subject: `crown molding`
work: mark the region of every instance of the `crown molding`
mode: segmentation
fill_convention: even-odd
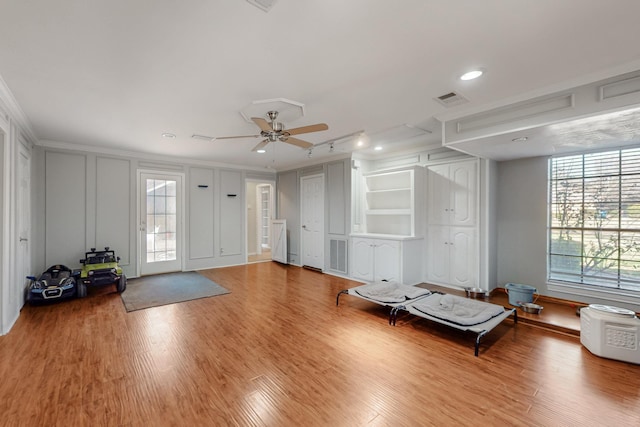
[[[7,112],[12,120],[18,125],[26,139],[33,144],[37,144],[38,138],[28,118],[18,103],[13,94],[0,74],[0,99],[8,110]]]

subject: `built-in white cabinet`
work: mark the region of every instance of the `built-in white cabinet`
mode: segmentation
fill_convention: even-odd
[[[478,171],[477,160],[430,166],[428,170],[428,218],[429,224],[476,226],[476,218],[477,204],[476,200]]]
[[[421,269],[420,258],[422,239],[418,238],[403,239],[383,238],[374,238],[363,236],[352,236],[352,253],[351,273],[353,278],[369,282],[385,280],[408,284],[420,283]]]
[[[427,182],[427,220],[428,224],[427,235],[427,279],[433,283],[463,287],[476,287],[479,279],[477,239],[478,231],[478,203],[477,199],[478,189],[478,160],[471,160],[452,163],[428,166]]]
[[[428,251],[429,255],[427,265],[428,279],[433,282],[463,287],[475,287],[477,282],[476,251],[475,228],[469,227],[430,226],[428,230]]]
[[[371,282],[383,280],[394,281],[405,284],[414,284],[422,282],[423,271],[424,221],[424,192],[425,168],[421,166],[404,167],[363,173],[358,179],[356,197],[360,200],[355,212],[360,212],[360,205],[363,209],[361,213],[356,213],[358,226],[353,225],[358,232],[351,235],[351,250],[350,254],[351,276],[356,279]]]
[[[418,218],[421,212],[422,186],[424,179],[424,167],[411,167],[398,170],[364,173],[364,194],[365,198],[364,225],[364,232],[368,234],[379,234],[403,236],[415,236],[423,234]]]

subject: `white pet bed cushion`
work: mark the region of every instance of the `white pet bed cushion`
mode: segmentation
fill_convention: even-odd
[[[448,295],[434,294],[426,298],[422,299],[411,304],[414,309],[438,319],[444,320],[457,325],[466,326],[478,325],[504,313],[504,307],[498,305],[466,298],[453,295]]]
[[[432,294],[428,289],[421,288],[414,286],[400,284],[393,282],[376,282],[376,283],[360,286],[352,289],[356,294],[374,301],[382,303],[400,303],[409,301],[424,296]]]

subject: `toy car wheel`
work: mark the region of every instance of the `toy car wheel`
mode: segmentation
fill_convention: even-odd
[[[80,281],[78,281],[77,284],[77,296],[78,298],[82,298],[86,297],[87,293],[87,288],[85,284]]]
[[[123,273],[120,278],[117,284],[116,283],[117,288],[117,292],[120,293],[124,292],[126,288],[127,280],[125,274]]]

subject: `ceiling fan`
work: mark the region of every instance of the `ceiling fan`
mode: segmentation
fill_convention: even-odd
[[[296,135],[320,131],[328,130],[328,125],[323,123],[311,125],[290,129],[285,129],[284,124],[275,120],[278,118],[278,111],[268,111],[267,116],[270,121],[256,117],[250,118],[261,130],[260,134],[256,135],[232,136],[214,138],[217,139],[230,139],[256,137],[261,137],[265,138],[252,149],[252,151],[257,151],[261,149],[271,142],[280,141],[306,149],[312,148],[314,144],[291,136]]]

